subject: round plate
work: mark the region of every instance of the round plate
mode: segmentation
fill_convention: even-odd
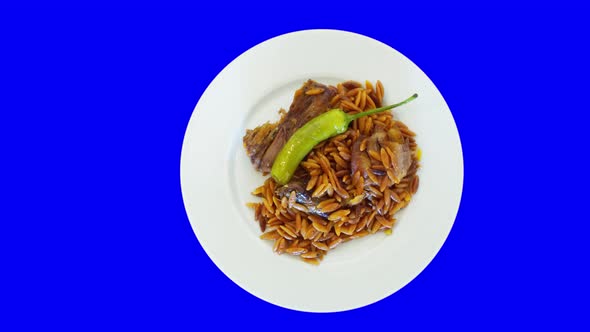
[[[459,135],[448,106],[431,80],[413,63],[394,49],[376,40],[354,33],[332,30],[307,30],[282,35],[259,44],[238,57],[219,73],[200,98],[187,127],[182,150],[180,175],[183,199],[192,228],[205,251],[222,272],[246,291],[268,302],[291,309],[313,312],[330,312],[347,310],[364,306],[389,296],[407,284],[423,270],[441,248],[451,229],[459,207],[463,181],[463,161]],[[253,169],[242,145],[242,138],[247,128],[253,128],[267,121],[277,121],[279,108],[289,108],[294,92],[309,78],[328,85],[347,80],[372,81],[381,80],[385,88],[385,104],[399,102],[417,91],[418,99],[394,111],[394,116],[408,125],[417,135],[416,140],[422,150],[422,167],[419,171],[420,187],[409,206],[397,214],[397,222],[392,235],[380,233],[346,243],[329,252],[319,266],[309,265],[294,257],[274,254],[271,242],[259,239],[260,232],[252,210],[246,207],[247,202],[259,201],[249,193],[262,184],[265,178]]]

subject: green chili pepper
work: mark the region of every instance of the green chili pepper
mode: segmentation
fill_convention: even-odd
[[[389,110],[407,103],[415,99],[419,95],[415,94],[407,99],[399,103],[355,114],[350,115],[339,109],[332,109],[312,119],[296,131],[285,144],[275,159],[271,171],[271,176],[280,184],[285,184],[289,182],[299,164],[314,147],[321,142],[327,139],[345,132],[352,121],[361,117]]]

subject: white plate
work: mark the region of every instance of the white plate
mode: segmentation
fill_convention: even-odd
[[[183,198],[188,217],[199,241],[211,259],[231,280],[250,293],[268,302],[291,309],[313,312],[335,312],[361,307],[389,296],[407,284],[423,270],[441,248],[454,222],[460,201],[463,181],[463,165],[461,145],[457,129],[449,109],[435,85],[416,65],[394,49],[373,39],[354,33],[331,30],[307,30],[279,36],[257,45],[236,58],[213,80],[200,99],[188,124],[182,150],[180,175]],[[295,90],[309,78],[324,83],[332,84],[349,79],[374,82],[378,79],[384,83],[386,104],[398,102],[417,92],[420,98],[394,112],[396,116],[417,133],[417,141],[423,152],[419,189],[409,206],[400,212],[392,235],[378,234],[349,242],[330,252],[319,266],[312,266],[287,255],[275,255],[271,249],[271,242],[258,239],[260,232],[251,210],[245,206],[246,202],[258,200],[249,193],[266,179],[253,169],[242,146],[242,138],[247,128],[252,128],[266,121],[278,119],[277,109],[289,107]]]

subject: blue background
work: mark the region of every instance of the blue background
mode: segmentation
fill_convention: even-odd
[[[1,8],[0,13],[0,112],[1,179],[0,238],[0,330],[44,329],[123,329],[200,330],[212,322],[223,328],[255,327],[275,330],[284,327],[325,330],[362,329],[453,330],[566,328],[588,330],[588,168],[585,159],[588,148],[588,9],[566,1],[553,4],[484,3],[476,5],[445,4],[434,7],[418,2],[403,5],[398,3],[273,2],[267,5],[229,4],[218,0],[181,8],[99,7],[90,8],[58,7]],[[291,311],[265,303],[237,287],[214,266],[195,238],[185,213],[180,192],[179,163],[184,131],[196,103],[208,84],[225,65],[250,47],[279,34],[307,28],[335,28],[361,33],[385,42],[409,57],[434,81],[452,110],[462,138],[465,172],[463,199],[453,230],[441,251],[423,273],[396,294],[375,304],[349,312],[321,315]]]

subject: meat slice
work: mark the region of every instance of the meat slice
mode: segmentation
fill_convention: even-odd
[[[264,173],[270,172],[275,159],[278,154],[284,145],[296,130],[315,117],[323,113],[329,109],[331,99],[335,96],[337,92],[336,88],[318,83],[312,80],[308,80],[300,89],[296,91],[294,99],[287,113],[281,121],[277,124],[272,124],[268,123],[252,130],[248,130],[243,139],[243,143],[255,169]]]
[[[351,153],[351,177],[359,170],[361,175],[365,176],[367,171],[371,168],[371,161],[366,151],[361,151],[360,149],[361,143],[368,137],[360,135],[357,139],[352,146]]]
[[[395,157],[392,161],[393,165],[393,169],[394,175],[397,180],[396,183],[399,183],[406,175],[412,164],[412,153],[410,148],[408,142],[401,144],[397,142],[388,142],[391,150],[392,150]]]
[[[278,123],[272,123],[268,122],[252,130],[248,129],[243,139],[244,146],[249,157],[255,169],[260,170],[260,165],[262,158],[268,147],[272,142],[277,133]]]
[[[399,129],[394,127],[388,131],[386,137],[379,143],[383,146],[389,147],[395,157],[391,160],[395,177],[400,181],[405,177],[413,162],[412,153],[407,139],[404,139]]]
[[[276,189],[275,193],[280,197],[285,197],[289,198],[292,192],[295,192],[295,202],[303,205],[307,209],[306,213],[314,214],[326,218],[328,217],[328,214],[317,208],[317,207],[320,202],[320,200],[311,196],[311,192],[306,191],[305,188],[306,184],[309,179],[308,177],[304,178],[296,178],[292,179],[289,183]]]
[[[404,139],[402,135],[396,127],[387,132],[378,130],[368,138],[363,136],[359,137],[352,146],[351,155],[351,172],[353,176],[359,170],[362,176],[366,177],[366,172],[371,171],[376,174],[377,171],[371,170],[371,160],[368,154],[370,150],[377,152],[383,147],[388,147],[393,153],[394,158],[391,160],[393,173],[398,183],[405,177],[412,164],[412,153],[408,141]],[[366,139],[366,150],[360,151],[360,145]]]

